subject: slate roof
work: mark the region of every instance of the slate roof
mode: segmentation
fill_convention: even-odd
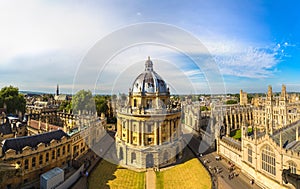
[[[0,134],[7,135],[7,134],[11,134],[12,133],[12,129],[10,124],[9,123],[5,123],[1,125],[0,126]]]
[[[238,149],[241,150],[241,142],[230,137],[224,137],[226,136],[222,137],[222,141],[223,141],[228,144],[233,146]]]
[[[295,151],[296,152],[300,152],[300,141],[296,141],[296,131],[298,124],[300,127],[300,121],[293,123],[289,126],[287,128],[281,129],[281,135],[283,148]],[[277,131],[272,137],[274,141],[275,141],[277,145],[280,145],[280,131]],[[298,131],[298,139],[299,137],[300,131],[299,133]]]
[[[16,151],[22,151],[23,148],[27,146],[34,148],[37,147],[38,144],[41,143],[49,144],[53,139],[58,140],[62,140],[60,139],[64,136],[68,137],[68,135],[62,130],[58,130],[50,132],[49,132],[31,136],[27,136],[15,138],[12,138],[4,140],[3,143],[2,150],[4,154],[7,150],[12,149]]]

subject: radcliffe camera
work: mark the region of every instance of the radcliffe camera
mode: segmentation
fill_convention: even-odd
[[[0,3],[0,76],[0,188],[9,189],[221,189],[300,189],[300,82],[299,77],[300,43],[299,2],[268,1],[206,0],[178,1],[99,1],[89,0],[85,1],[9,1]]]

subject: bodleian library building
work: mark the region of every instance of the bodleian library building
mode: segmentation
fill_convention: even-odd
[[[145,69],[134,81],[128,95],[128,103],[123,106],[119,106],[117,112],[117,125],[116,144],[117,154],[120,164],[126,167],[139,169],[150,168],[158,168],[172,164],[182,157],[183,142],[180,118],[181,118],[181,107],[180,103],[176,104],[170,102],[170,92],[165,82],[153,69],[153,63],[148,56],[148,59],[145,63]]]

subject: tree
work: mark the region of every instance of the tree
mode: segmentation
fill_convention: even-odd
[[[99,116],[102,114],[100,113],[104,113],[107,117],[108,115],[108,108],[109,110],[107,103],[107,98],[106,96],[102,96],[98,95],[94,97],[95,99],[96,109]]]
[[[237,101],[235,100],[228,100],[227,99],[226,104],[237,104]]]
[[[69,112],[72,108],[72,102],[71,102],[67,100],[63,101],[60,105],[59,110],[60,111],[66,110],[64,111]]]
[[[72,101],[72,107],[74,114],[79,113],[79,111],[83,112],[86,111],[90,111],[94,112],[95,110],[95,104],[94,99],[90,90],[86,91],[84,90],[80,90],[73,96]]]
[[[54,98],[53,94],[46,94],[42,95],[42,101],[48,101]]]
[[[203,111],[207,111],[209,109],[205,106],[201,106],[200,110]]]
[[[18,112],[25,113],[26,101],[24,97],[24,95],[19,93],[19,89],[16,87],[10,86],[6,87],[3,87],[0,92],[0,107],[4,107],[5,104],[7,113],[18,114]]]

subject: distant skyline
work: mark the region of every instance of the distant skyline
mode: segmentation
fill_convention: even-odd
[[[179,27],[197,37],[208,50],[218,66],[223,77],[226,93],[238,93],[240,88],[249,93],[261,92],[266,93],[268,85],[272,85],[274,91],[280,91],[282,83],[286,85],[288,91],[299,92],[300,88],[300,32],[300,17],[298,9],[300,3],[296,1],[268,1],[251,0],[239,1],[235,0],[191,1],[119,1],[30,1],[5,1],[0,3],[0,21],[1,25],[0,36],[0,87],[11,85],[16,86],[21,90],[39,91],[51,93],[55,93],[56,85],[59,84],[61,93],[72,93],[73,81],[83,58],[96,42],[118,29],[134,24],[146,22],[166,23]],[[118,74],[116,78],[108,71],[106,79],[96,85],[95,92],[105,93],[116,92],[127,92],[134,79],[143,69],[143,63],[149,54],[153,59],[154,67],[170,86],[174,93],[183,93],[188,94],[187,88],[195,84],[197,93],[208,93],[205,77],[201,71],[193,69],[192,62],[185,57],[169,49],[155,46],[142,46],[140,47],[133,47],[121,53],[111,61],[111,71],[117,71],[121,64],[128,64],[128,61],[134,61],[134,66],[125,67],[126,74]],[[110,89],[110,81],[115,84],[114,89]],[[183,74],[179,77],[176,71],[181,70]],[[185,85],[188,80],[191,84]],[[179,85],[176,89],[175,83]]]

